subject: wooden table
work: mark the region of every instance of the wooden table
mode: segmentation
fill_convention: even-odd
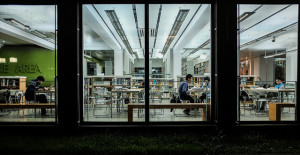
[[[55,92],[54,90],[36,90],[38,91],[34,91],[34,100],[36,103],[36,94],[44,93],[45,94],[50,94],[50,96],[49,103],[50,103],[52,98],[52,94],[56,93]]]
[[[203,121],[207,121],[210,120],[210,104],[206,103],[169,103],[167,104],[151,104],[149,105],[149,109],[177,109],[192,108],[194,109],[201,108],[203,109],[202,118]],[[145,104],[141,103],[131,103],[129,104],[128,105],[128,122],[133,122],[133,109],[136,108],[145,108]]]
[[[110,95],[111,101],[111,119],[112,117],[112,100],[113,102],[112,95],[113,93],[117,93],[117,104],[119,99],[120,101],[121,94],[126,93],[134,93],[138,94],[136,96],[138,100],[139,103],[139,96],[138,98],[139,93],[140,93],[144,90],[142,89],[124,89],[126,90],[121,89],[119,90],[112,90],[110,94],[111,96]],[[118,103],[117,106],[117,112],[120,112],[119,105]]]
[[[286,92],[286,93],[289,92],[295,92],[295,89],[282,89],[270,88],[264,89],[266,88],[252,88],[248,89],[244,89],[247,91],[262,92],[267,92],[265,93],[271,92],[278,93],[279,100],[281,103],[281,93]]]
[[[291,103],[277,102],[272,102],[270,103],[269,104],[269,120],[272,121],[281,121],[281,108],[286,107],[295,107],[295,103]]]

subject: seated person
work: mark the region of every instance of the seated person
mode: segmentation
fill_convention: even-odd
[[[284,89],[285,87],[280,78],[276,78],[276,83],[278,84],[274,87],[277,89]],[[268,93],[267,96],[269,98],[274,97],[272,96],[278,97],[278,94],[276,93]],[[265,108],[266,102],[262,102],[260,109],[260,110],[264,110]]]
[[[277,86],[276,84],[275,88],[280,89],[284,89],[285,87],[280,78],[276,78],[276,80]]]
[[[182,100],[188,100],[191,102],[189,103],[194,103],[194,99],[188,94],[188,82],[191,82],[193,78],[194,77],[190,74],[187,74],[186,77],[186,81],[181,82],[178,88],[179,98]],[[191,115],[189,114],[190,110],[190,109],[185,109],[183,112],[187,115]]]
[[[209,77],[205,77],[204,79],[204,83],[205,82],[203,87],[202,87],[205,91],[206,89],[209,90],[211,88],[210,79]],[[209,96],[210,98],[210,93],[205,93],[207,92],[203,93],[202,92],[202,96],[200,96],[200,103],[203,103],[204,101],[205,98],[206,100],[206,94],[208,98]]]
[[[31,80],[29,86],[27,88],[25,93],[25,97],[26,101],[34,101],[34,91],[40,90],[44,90],[44,87],[40,85],[45,81],[45,78],[42,76],[38,76],[37,79],[35,79]],[[43,103],[47,103],[47,100],[45,95],[41,94],[42,95],[36,95],[36,100],[35,102]],[[46,109],[41,109],[41,113],[42,115],[46,115]]]

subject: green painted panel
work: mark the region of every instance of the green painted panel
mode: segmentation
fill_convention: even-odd
[[[0,58],[5,58],[6,60],[6,64],[0,63],[0,76],[26,76],[27,78],[27,85],[29,84],[30,80],[35,79],[36,79],[36,77],[41,75],[44,76],[46,81],[52,81],[50,82],[46,82],[42,85],[46,86],[50,86],[50,84],[54,82],[55,72],[55,51],[36,46],[3,46],[0,50]],[[17,63],[13,63],[9,62],[9,57],[13,57],[17,58]],[[4,70],[3,71],[4,64],[8,69],[8,71]]]

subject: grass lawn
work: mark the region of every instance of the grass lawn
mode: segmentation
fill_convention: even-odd
[[[231,135],[207,133],[209,134],[181,132],[147,133],[139,132],[135,134],[131,133],[122,133],[122,131],[106,131],[102,133],[88,133],[66,134],[55,134],[47,135],[31,133],[32,134],[8,134],[0,133],[1,138],[0,143],[0,154],[10,154],[14,153],[31,154],[220,154],[228,154],[273,153],[295,153],[300,154],[300,139],[292,136],[281,136],[275,137],[256,132],[245,132],[237,134],[229,134]]]

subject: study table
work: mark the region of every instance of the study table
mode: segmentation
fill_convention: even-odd
[[[36,90],[38,91],[34,91],[34,100],[36,103],[36,95],[41,94],[49,94],[50,97],[49,102],[49,104],[52,100],[52,95],[55,94],[55,90]]]
[[[267,94],[269,92],[278,93],[278,98],[280,102],[282,101],[281,94],[284,93],[295,92],[295,89],[282,89],[270,88],[264,89],[266,88],[251,88],[249,89],[244,89],[245,91],[252,92],[250,91],[255,92],[262,92]]]
[[[114,89],[116,90],[112,90],[110,94],[111,104],[111,119],[112,117],[112,105],[113,101],[112,94],[115,93],[117,94],[117,112],[120,112],[121,111],[120,106],[118,103],[118,102],[121,98],[122,94],[124,94],[125,92],[125,94],[129,93],[138,94],[134,96],[137,98],[138,104],[140,100],[139,101],[139,97],[138,97],[141,92],[143,92],[144,89]]]

